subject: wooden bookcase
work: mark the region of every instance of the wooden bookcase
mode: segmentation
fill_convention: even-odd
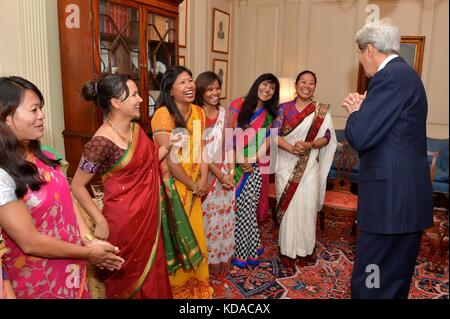
[[[86,81],[99,78],[103,75],[113,73],[130,74],[138,86],[143,100],[139,123],[147,132],[151,131],[150,122],[163,73],[171,66],[177,64],[179,55],[178,44],[178,6],[184,0],[58,0],[58,11],[60,42],[61,66],[64,107],[65,128],[63,132],[66,156],[66,160],[70,163],[68,175],[72,177],[77,168],[83,147],[90,139],[103,121],[103,115],[93,107],[92,102],[85,102],[81,95],[81,88]],[[69,23],[79,19],[79,25]]]

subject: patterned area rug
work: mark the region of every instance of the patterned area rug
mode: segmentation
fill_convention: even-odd
[[[317,224],[316,263],[293,269],[285,268],[281,263],[278,257],[278,248],[277,244],[278,230],[271,219],[267,219],[260,224],[262,243],[268,247],[262,257],[263,260],[259,266],[240,269],[234,266],[226,278],[212,278],[210,281],[215,290],[217,299],[270,299],[274,298],[295,299],[350,299],[350,282],[355,254],[355,236],[350,235],[352,221],[328,216],[323,233]],[[421,246],[411,287],[409,299],[449,299],[449,276],[448,249],[444,255],[434,255],[433,260],[427,260],[431,247],[431,240],[425,234],[422,239]],[[429,271],[430,267],[437,271]]]

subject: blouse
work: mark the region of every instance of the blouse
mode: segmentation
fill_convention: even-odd
[[[13,179],[6,171],[1,168],[0,169],[0,206],[3,206],[18,199],[15,192],[16,188],[16,185]]]
[[[87,173],[94,173],[101,172],[105,171],[115,164],[124,154],[126,151],[115,144],[107,138],[102,136],[95,136],[85,145],[79,167]]]

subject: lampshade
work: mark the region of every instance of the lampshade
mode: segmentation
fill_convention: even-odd
[[[293,78],[285,77],[281,77],[280,79],[279,77],[280,87],[280,103],[284,103],[290,101],[294,99],[296,95],[295,84],[295,79]]]

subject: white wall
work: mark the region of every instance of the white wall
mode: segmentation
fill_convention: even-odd
[[[380,0],[376,1],[336,0],[235,0],[234,4],[235,10],[235,30],[234,37],[235,49],[233,53],[234,63],[232,82],[234,97],[243,95],[257,76],[264,72],[271,72],[280,77],[295,77],[298,72],[307,68],[315,72],[318,77],[316,96],[319,101],[331,104],[334,121],[337,128],[344,128],[347,114],[340,106],[342,100],[348,92],[356,91],[358,70],[358,64],[354,39],[355,33],[364,25],[367,14],[365,10],[369,3],[377,4],[380,8],[380,17],[390,17],[399,27],[402,35],[424,35],[426,39],[422,74],[422,78],[427,92],[429,105],[428,122],[428,136],[448,139],[449,130],[448,63],[449,54],[448,45],[449,28],[448,9],[449,0]]]
[[[233,2],[230,0],[188,0],[187,35],[187,44],[186,48],[180,48],[180,55],[186,56],[186,65],[193,73],[194,78],[200,73],[208,70],[213,71],[213,59],[228,60],[228,82],[226,98],[221,101],[222,105],[228,105],[233,96],[232,92],[233,86],[231,75],[233,72],[233,55],[234,45],[233,41],[234,27],[233,21],[235,16]],[[213,8],[216,8],[230,14],[230,36],[229,53],[227,54],[212,52],[212,35],[213,13]]]
[[[0,76],[16,75],[24,77],[34,83],[42,91],[46,103],[44,109],[46,116],[46,131],[42,142],[54,148],[64,155],[64,146],[62,134],[64,123],[60,66],[59,38],[57,14],[57,0],[0,0]]]
[[[449,81],[449,1],[435,0],[417,0],[413,1],[399,0],[379,0],[370,2],[379,5],[381,12],[381,17],[385,16],[394,20],[399,26],[401,35],[418,36],[425,36],[425,44],[423,64],[422,77],[427,93],[429,106],[428,119],[428,135],[436,137],[448,137],[449,123],[449,93],[448,89]]]
[[[222,102],[225,106],[234,98],[244,95],[256,77],[263,72],[272,72],[280,77],[295,77],[299,71],[308,68],[317,73],[318,81],[316,96],[321,102],[331,103],[335,126],[342,129],[345,125],[346,113],[340,107],[341,100],[348,92],[356,90],[358,65],[354,35],[364,23],[366,17],[365,8],[368,3],[379,4],[381,17],[390,17],[399,26],[402,35],[422,35],[426,36],[422,76],[427,91],[429,104],[428,123],[428,136],[448,138],[449,122],[449,64],[449,33],[449,0],[379,0],[375,1],[337,0],[188,0],[187,48],[180,48],[180,54],[186,56],[186,66],[192,70],[195,76],[206,70],[212,70],[213,58],[228,60],[229,73],[227,99]],[[35,83],[43,92],[46,99],[47,131],[44,142],[56,148],[59,152],[64,153],[63,139],[61,134],[64,124],[60,70],[59,42],[56,7],[58,0],[0,0],[0,75],[21,75]],[[228,54],[211,52],[213,7],[231,14],[230,50]]]

